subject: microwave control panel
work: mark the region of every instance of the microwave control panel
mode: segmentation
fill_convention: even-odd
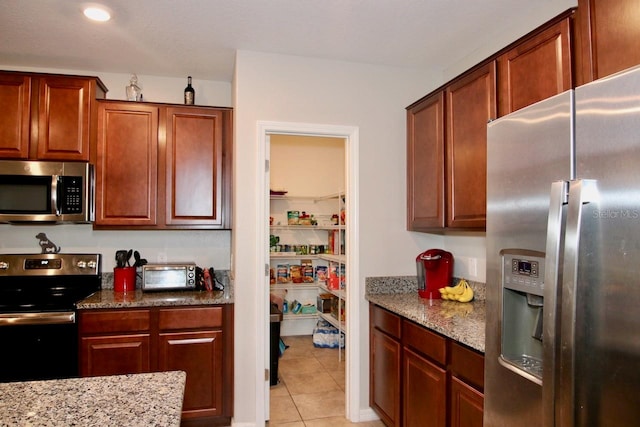
[[[83,181],[82,177],[76,176],[61,176],[58,184],[61,189],[60,193],[61,199],[59,202],[62,214],[78,214],[83,212]]]

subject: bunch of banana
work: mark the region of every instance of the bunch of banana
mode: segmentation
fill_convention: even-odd
[[[472,289],[464,278],[459,281],[457,285],[453,287],[448,286],[439,289],[441,294],[441,298],[447,300],[452,300],[462,302],[470,302],[473,298],[474,294]]]

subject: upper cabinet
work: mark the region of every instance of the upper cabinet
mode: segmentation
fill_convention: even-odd
[[[568,12],[519,40],[487,60],[444,85],[407,108],[407,229],[411,231],[442,232],[449,230],[484,230],[486,226],[486,171],[487,123],[491,120],[572,88],[571,27],[574,12]]]
[[[537,33],[519,43],[498,57],[499,106],[498,113],[502,116],[572,88],[572,64],[570,32],[571,24],[571,18],[567,17],[547,29]]]
[[[440,227],[444,227],[445,206],[444,185],[445,176],[444,171],[444,134],[445,130],[444,107],[444,91],[438,91],[407,108],[407,219],[408,229],[415,231]]]
[[[577,86],[615,73],[636,65],[640,64],[640,3],[636,0],[578,0],[575,43],[576,47],[576,74]]]
[[[159,108],[153,105],[129,102],[107,102],[99,102],[98,125],[97,160],[95,172],[96,180],[96,208],[95,226],[158,226],[157,208],[158,186],[158,136]]]
[[[223,108],[200,107],[115,101],[99,102],[98,134],[96,174],[96,228],[110,228],[189,229],[193,228],[214,229],[230,228],[231,180],[231,128],[232,110]]]
[[[407,133],[408,137],[407,152],[407,217],[408,229],[414,231],[426,231],[447,228],[481,229],[485,228],[486,210],[486,123],[496,116],[496,77],[495,62],[491,61],[456,80],[443,90],[438,91],[407,108]]]
[[[230,192],[224,189],[223,184],[229,184],[231,179],[230,145],[225,146],[225,141],[229,143],[229,135],[231,128],[231,115],[229,110],[201,108],[176,107],[166,107],[166,165],[163,169],[165,176],[166,209],[165,220],[167,225],[210,226],[223,227],[223,218],[229,218],[230,200]]]
[[[107,90],[99,79],[94,77],[69,76],[1,71],[0,76],[0,159],[20,159],[92,161],[91,147],[95,145],[96,99],[103,99]]]
[[[446,160],[447,216],[446,226],[451,228],[484,229],[486,225],[486,154],[487,140],[486,125],[488,121],[496,117],[496,62],[492,61],[454,82],[446,90],[447,127],[445,156]]]

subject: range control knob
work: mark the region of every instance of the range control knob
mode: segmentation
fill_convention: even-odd
[[[86,261],[83,261],[81,260],[77,262],[76,266],[81,269],[83,269],[87,267],[87,265]]]
[[[9,263],[4,261],[0,261],[0,269],[5,270],[7,270],[9,267]]]
[[[88,267],[92,269],[95,269],[97,265],[96,261],[90,260],[87,264]]]

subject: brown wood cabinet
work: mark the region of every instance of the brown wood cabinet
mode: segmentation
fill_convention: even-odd
[[[444,152],[445,142],[444,91],[438,91],[412,105],[407,108],[407,230],[418,231],[445,227],[445,189]]]
[[[615,73],[640,64],[640,3],[636,0],[578,0],[578,7],[576,15],[576,35],[575,39],[576,51],[576,84],[581,85]]]
[[[446,427],[447,405],[446,338],[445,338],[403,318],[402,322],[403,364],[403,427]]]
[[[233,305],[215,306],[199,306],[101,310],[81,310],[79,314],[80,346],[80,372],[82,376],[109,375],[158,371],[181,370],[187,373],[183,406],[183,425],[229,422],[233,409]]]
[[[401,426],[401,365],[400,320],[398,316],[376,306],[370,305],[370,404],[386,425],[397,427]]]
[[[450,427],[483,427],[483,410],[484,398],[482,393],[453,376],[451,379],[451,387],[450,396],[451,408]]]
[[[407,228],[412,231],[425,231],[449,228],[472,229],[484,229],[486,222],[486,123],[496,116],[496,79],[495,62],[492,61],[454,81],[442,91],[438,91],[407,108]]]
[[[93,376],[151,372],[150,310],[137,310],[84,311],[80,313],[80,376]]]
[[[231,184],[231,110],[207,107],[191,107],[157,104],[103,101],[99,103],[96,178],[96,228],[148,228],[152,229],[175,228],[230,228]]]
[[[370,405],[387,426],[419,427],[482,426],[483,418],[484,356],[480,353],[378,306],[370,303],[370,358]]]
[[[223,189],[223,183],[231,181],[229,173],[230,165],[222,163],[230,157],[230,146],[224,147],[224,142],[231,127],[229,110],[178,107],[166,107],[166,165],[164,169],[166,178],[166,225],[213,226],[222,227],[225,216],[229,216],[230,200]]]
[[[498,89],[499,99],[498,114],[502,116],[572,88],[571,17],[567,17],[547,28],[539,31],[519,42],[513,47],[498,57]]]
[[[0,76],[0,159],[14,159],[92,161],[91,148],[95,146],[96,100],[104,98],[107,90],[101,81],[95,77],[72,76],[1,71]]]
[[[156,226],[158,222],[157,206],[158,182],[158,133],[159,111],[158,106],[139,103],[113,102],[99,102],[96,177],[96,226]]]
[[[497,117],[496,104],[496,63],[492,61],[455,81],[446,89],[447,127],[445,156],[446,160],[447,215],[446,226],[451,228],[482,229],[486,228],[486,162],[487,136],[486,127],[488,121]]]
[[[404,427],[446,427],[446,371],[442,368],[408,347],[403,348],[403,411],[402,415]]]
[[[484,359],[483,355],[460,344],[452,341],[449,348],[450,392],[450,427],[482,427],[483,423],[484,385]]]

